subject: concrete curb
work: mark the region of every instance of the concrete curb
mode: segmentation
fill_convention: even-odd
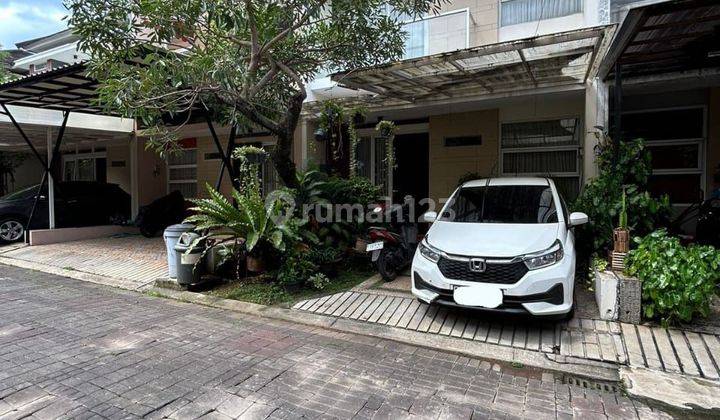
[[[126,290],[141,291],[150,286],[147,284],[139,285],[134,281],[102,276],[95,274],[77,270],[70,270],[49,265],[4,256],[0,255],[0,264],[4,264],[8,265],[47,273],[71,278],[96,284],[103,285]]]
[[[690,413],[696,415],[705,415],[717,418],[720,413],[720,383],[705,379],[661,372],[644,368],[621,367],[620,372],[621,379],[629,396],[652,404],[676,413]]]

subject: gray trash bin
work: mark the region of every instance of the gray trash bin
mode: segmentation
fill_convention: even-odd
[[[163,238],[166,246],[168,269],[170,278],[177,278],[177,268],[176,253],[174,248],[182,234],[189,231],[192,231],[195,227],[191,224],[175,224],[166,228],[163,234]]]
[[[174,248],[176,253],[177,283],[180,285],[189,285],[199,283],[205,267],[200,260],[205,249],[205,245],[204,241],[195,242],[200,236],[193,232],[185,232],[180,237]]]

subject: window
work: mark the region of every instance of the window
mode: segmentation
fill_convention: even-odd
[[[186,198],[193,198],[197,197],[197,148],[185,148],[170,154],[167,159],[168,177],[168,192],[179,191]]]
[[[407,59],[467,48],[469,31],[469,11],[466,9],[433,16],[429,16],[415,21],[410,16],[399,16],[398,20],[405,21],[404,28],[407,35],[405,42],[405,51],[404,58]]]
[[[651,110],[624,113],[622,117],[622,135],[624,140],[642,138],[646,141],[646,147],[651,155],[653,171],[649,183],[649,190],[656,196],[668,194],[673,204],[689,204],[700,200],[703,188],[704,153],[703,146],[705,142],[705,111],[703,107],[686,108]]]
[[[501,0],[501,26],[506,26],[566,16],[583,12],[583,0]]]
[[[357,175],[369,179],[375,185],[381,187],[381,190],[387,192],[388,188],[388,175],[386,157],[386,140],[383,138],[375,138],[367,136],[359,139],[356,152],[357,168]]]
[[[509,186],[469,187],[460,189],[452,198],[442,216],[444,220],[469,223],[519,223],[524,224],[557,223],[558,219],[553,197],[551,187],[539,185],[513,185]]]
[[[573,200],[579,194],[580,182],[580,137],[581,131],[579,118],[559,119],[538,121],[507,123],[501,125],[501,154],[502,176],[540,176],[552,178],[561,194],[568,200]]]
[[[107,176],[107,160],[105,148],[93,148],[63,155],[63,167],[62,176],[63,181],[89,181],[106,182]]]

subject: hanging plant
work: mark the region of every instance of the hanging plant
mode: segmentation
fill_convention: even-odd
[[[262,148],[251,146],[242,146],[234,149],[232,157],[239,161],[240,165],[238,174],[240,186],[240,192],[245,193],[255,191],[260,191],[260,182],[259,178],[260,168],[263,162],[267,159],[268,155],[266,151]]]
[[[325,138],[329,138],[331,142],[330,145],[333,161],[339,161],[342,156],[342,150],[343,140],[342,131],[343,125],[347,118],[344,108],[338,104],[332,101],[324,101],[323,108],[320,114],[318,124],[320,129],[316,131],[324,130],[325,134]]]
[[[387,165],[388,171],[392,171],[395,166],[395,162],[393,142],[395,134],[396,127],[393,121],[385,120],[380,120],[376,126],[376,131],[378,131],[381,138],[386,138],[386,151],[385,162]]]
[[[363,107],[355,107],[351,113],[352,117],[348,123],[348,133],[350,141],[349,173],[351,178],[357,176],[358,165],[357,156],[357,151],[359,140],[357,133],[356,126],[363,123],[365,120],[366,109]]]

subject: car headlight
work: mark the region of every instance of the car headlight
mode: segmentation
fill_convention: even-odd
[[[563,258],[564,254],[563,247],[558,239],[549,249],[534,254],[526,255],[523,259],[528,269],[533,270],[546,267],[557,263]]]
[[[422,242],[419,245],[420,254],[432,262],[436,263],[440,260],[441,255],[439,251]]]

